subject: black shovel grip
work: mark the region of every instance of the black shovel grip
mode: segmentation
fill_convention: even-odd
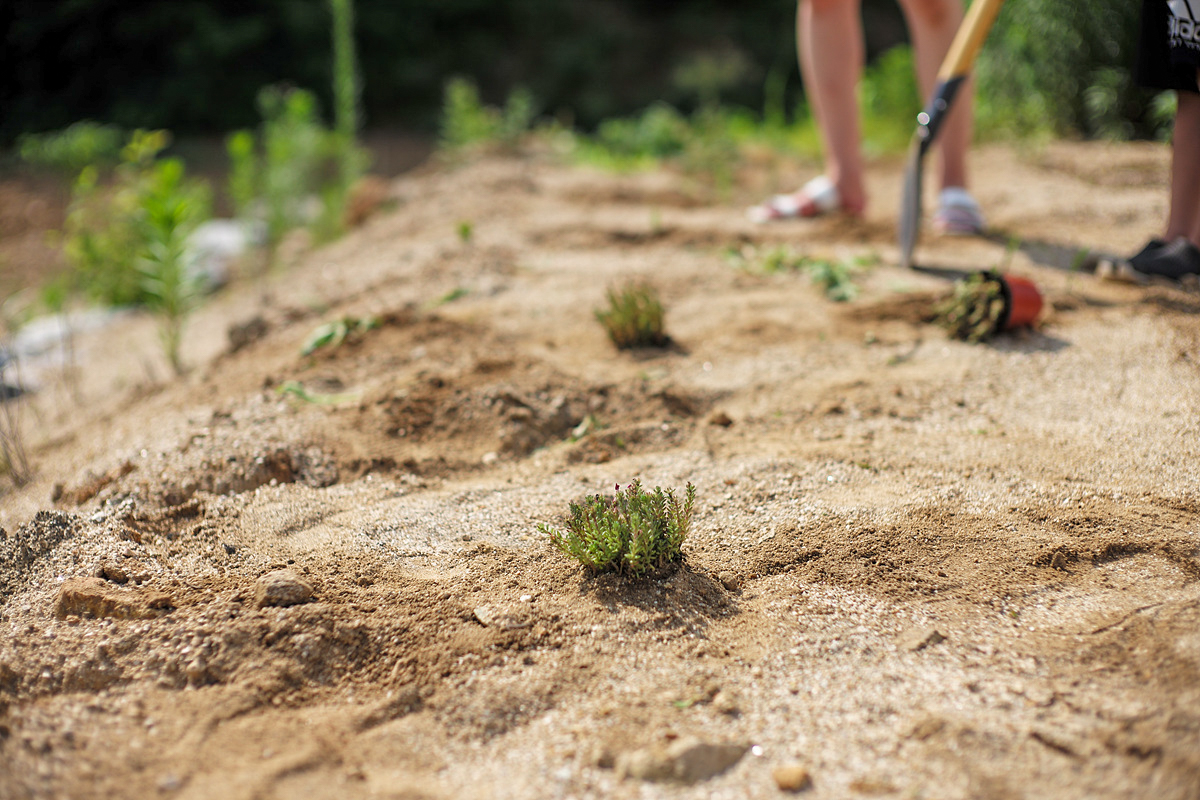
[[[921,141],[922,150],[927,149],[936,138],[948,114],[950,108],[960,88],[967,79],[967,75],[960,75],[940,82],[928,105],[917,116],[918,127],[916,132]]]

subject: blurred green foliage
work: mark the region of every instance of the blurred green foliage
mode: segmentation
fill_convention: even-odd
[[[258,132],[239,130],[226,137],[226,148],[230,163],[227,192],[238,216],[244,220],[261,222],[265,227],[269,263],[286,232],[298,228],[310,227],[319,242],[331,240],[341,232],[343,213],[349,186],[345,181],[356,179],[367,160],[352,137],[348,140],[343,133],[329,128],[320,118],[316,94],[303,89],[278,85],[265,87],[259,92],[258,103],[262,119]]]
[[[1003,7],[977,66],[977,128],[981,137],[990,139],[1037,134],[1114,138],[1144,137],[1163,138],[1174,115],[1162,111],[1169,99],[1158,99],[1157,93],[1136,87],[1132,78],[1139,27],[1140,4],[1122,0],[1010,0]]]
[[[673,83],[675,68],[714,50],[740,58],[749,68],[736,84],[722,89],[722,101],[758,107],[764,66],[789,72],[792,94],[798,90],[793,33],[794,0],[770,0],[752,5],[729,0],[643,2],[620,0],[354,0],[354,16],[362,121],[371,126],[400,123],[434,129],[446,79],[456,74],[474,78],[486,103],[499,104],[518,86],[526,86],[550,113],[589,127],[607,117],[631,113],[658,100],[689,107],[695,94]],[[126,127],[167,127],[179,133],[222,132],[255,125],[255,97],[259,87],[280,83],[319,88],[318,98],[323,108],[334,108],[330,38],[334,17],[330,3],[313,0],[216,0],[152,3],[123,0],[5,0],[9,23],[0,50],[0,145],[22,133],[61,128],[83,117],[106,121]],[[902,36],[893,2],[866,0],[867,6],[883,10],[874,32],[895,42]]]
[[[85,120],[73,124],[62,130],[36,134],[24,134],[17,140],[19,158],[28,163],[74,175],[87,166],[112,166],[118,162],[125,135],[118,127]]]
[[[439,144],[444,151],[451,152],[474,145],[485,143],[509,148],[517,146],[521,137],[531,129],[536,115],[536,110],[532,94],[526,89],[519,87],[513,90],[502,108],[484,104],[474,81],[463,77],[455,77],[447,81],[444,95]]]
[[[180,290],[175,276],[165,276],[166,286],[155,284],[146,269],[146,259],[159,263],[164,269],[173,270],[179,266],[163,248],[181,246],[182,238],[209,214],[211,200],[207,185],[185,179],[181,161],[157,158],[170,140],[166,131],[134,131],[121,151],[121,162],[109,175],[98,165],[86,165],[75,180],[63,234],[64,250],[71,268],[67,286],[53,285],[48,290],[47,304],[60,307],[67,291],[78,291],[91,300],[108,305],[154,305],[164,299],[164,293]]]
[[[447,78],[464,75],[476,87],[480,107],[504,107],[507,100],[537,98],[537,111],[567,126],[591,131],[605,119],[627,117],[662,102],[688,117],[701,108],[751,109],[774,131],[803,113],[794,37],[795,0],[770,0],[752,5],[731,0],[572,0],[354,0],[226,0],[168,3],[131,3],[126,0],[7,0],[8,23],[0,53],[0,145],[11,144],[22,134],[62,128],[81,119],[97,119],[128,129],[166,127],[181,133],[224,131],[255,125],[258,88],[277,84],[316,87],[319,106],[335,110],[336,129],[397,123],[433,131],[442,113]],[[983,139],[1035,133],[1162,137],[1170,122],[1169,101],[1138,88],[1130,80],[1139,5],[1125,0],[1008,0],[978,64],[978,132]],[[879,56],[907,38],[897,6],[890,0],[863,0],[868,54],[877,67],[876,91],[864,84],[864,113],[890,117],[911,102],[911,79],[898,53]],[[351,29],[357,51],[331,46],[331,34],[344,44]]]

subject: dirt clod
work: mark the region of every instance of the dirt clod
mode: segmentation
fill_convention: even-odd
[[[503,630],[515,630],[530,627],[533,623],[533,617],[526,608],[510,604],[487,604],[475,608],[473,612],[476,619],[485,626]]]
[[[73,616],[85,618],[142,619],[154,619],[173,606],[170,596],[162,592],[133,589],[120,589],[113,587],[103,579],[91,577],[66,579],[59,589],[55,606],[56,618],[63,619]]]
[[[665,749],[643,748],[621,754],[616,758],[615,769],[620,777],[651,781],[664,781],[691,784],[710,779],[726,771],[736,764],[748,750],[748,746],[739,744],[716,744],[705,742],[694,736],[685,736],[672,741]]]
[[[900,638],[899,643],[902,649],[914,652],[945,641],[947,637],[931,625],[910,630]]]

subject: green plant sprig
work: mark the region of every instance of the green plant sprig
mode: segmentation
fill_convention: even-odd
[[[378,317],[370,316],[358,317],[344,316],[330,322],[322,324],[312,331],[302,347],[302,355],[308,356],[319,350],[326,349],[333,350],[338,348],[349,339],[358,338],[370,331],[379,327],[380,323]]]
[[[664,329],[665,311],[654,288],[645,283],[633,283],[618,289],[609,289],[607,293],[608,308],[595,310],[595,316],[607,332],[612,342],[620,349],[664,346],[670,340]]]
[[[635,479],[622,493],[618,484],[615,496],[592,495],[582,502],[570,504],[570,515],[563,530],[543,523],[537,529],[547,535],[555,548],[578,561],[592,573],[613,572],[639,577],[682,560],[682,545],[690,529],[695,498],[695,487],[688,482],[682,504],[672,492],[656,487],[652,493],[643,491],[639,480]]]

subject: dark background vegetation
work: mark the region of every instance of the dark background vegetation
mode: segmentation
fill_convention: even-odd
[[[788,74],[789,96],[800,91],[794,48],[794,0],[654,0],[357,0],[355,5],[365,124],[431,128],[435,121],[445,80],[453,74],[474,78],[487,102],[500,103],[515,85],[529,87],[543,112],[588,127],[609,116],[632,113],[661,98],[685,108],[695,99],[673,85],[673,70],[697,52],[741,53],[748,68],[723,99],[761,109],[763,83],[769,69]],[[56,129],[85,118],[131,127],[165,127],[184,133],[220,132],[257,123],[255,98],[261,86],[283,81],[315,90],[328,110],[331,63],[329,10],[323,0],[8,0],[0,11],[4,39],[0,54],[0,142],[12,142],[19,133]],[[867,0],[873,53],[905,38],[902,22],[894,0]]]
[[[784,79],[790,109],[802,95],[794,51],[795,0],[356,0],[363,117],[367,126],[433,130],[447,78],[461,74],[479,85],[485,102],[499,104],[518,85],[531,90],[541,112],[588,130],[604,118],[635,113],[658,99],[689,111],[696,95],[677,80],[677,69],[702,54],[732,56],[744,65],[719,99],[760,111],[771,79]],[[316,91],[325,110],[330,109],[330,13],[326,0],[4,0],[0,5],[0,146],[11,144],[21,133],[58,129],[84,118],[130,127],[166,127],[183,134],[221,133],[258,122],[255,96],[264,85],[285,82]],[[1122,138],[1160,135],[1170,110],[1133,85],[1129,75],[1140,4],[1124,0],[1008,0],[979,65],[982,136],[1044,130],[1059,134]],[[870,57],[906,39],[905,28],[895,0],[863,0]]]

